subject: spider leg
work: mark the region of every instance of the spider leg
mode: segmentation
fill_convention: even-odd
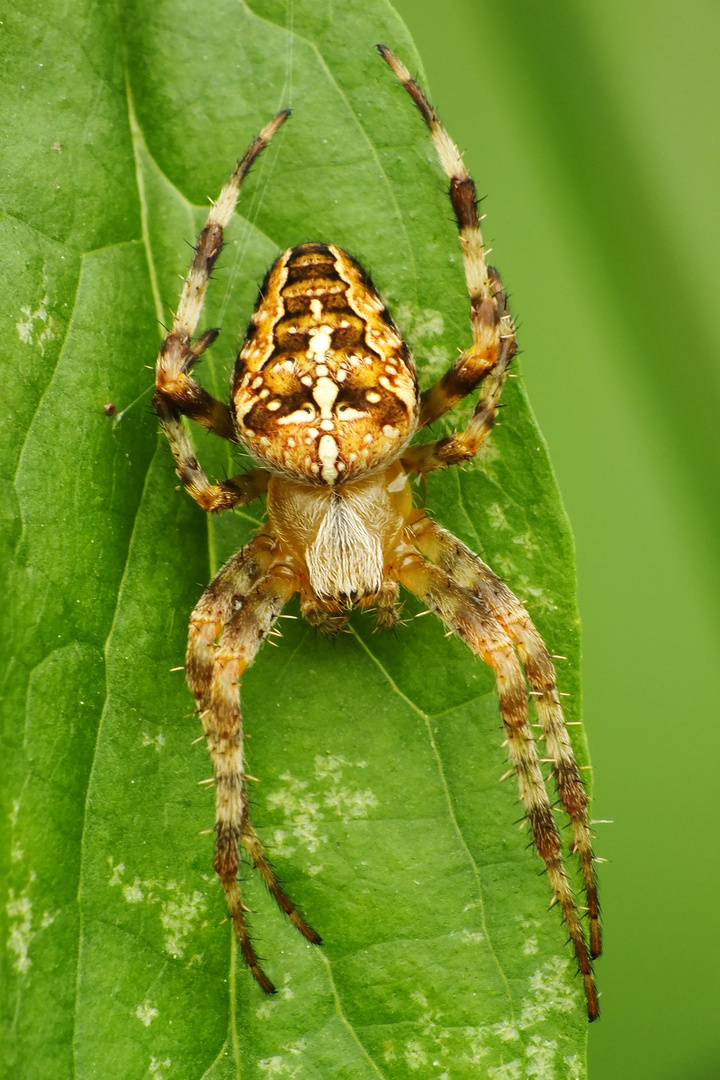
[[[250,502],[266,492],[270,474],[261,468],[254,468],[214,484],[210,482],[205,472],[198,461],[176,405],[171,400],[157,395],[153,405],[160,419],[176,464],[177,475],[188,492],[205,511],[220,512]]]
[[[243,845],[252,859],[262,878],[268,890],[280,908],[308,941],[314,944],[321,944],[322,940],[320,936],[299,914],[292,901],[279,884],[275,871],[268,859],[263,845],[249,820],[247,813],[247,802],[245,798],[243,827],[241,838]]]
[[[199,320],[210,275],[222,247],[224,230],[234,212],[244,178],[255,160],[290,114],[289,109],[277,114],[249,146],[211,208],[195,249],[195,255],[185,282],[172,326],[161,347],[156,366],[156,393],[154,403],[164,425],[165,417],[157,405],[164,399],[173,402],[176,416],[183,413],[227,440],[237,441],[237,434],[233,415],[228,405],[217,400],[195,382],[190,372],[200,355],[216,338],[218,331],[209,329],[193,346],[191,341]]]
[[[270,567],[274,554],[274,538],[269,532],[261,531],[223,566],[201,597],[191,614],[186,656],[186,673],[188,684],[196,699],[203,724],[207,719],[206,735],[212,731],[211,715],[207,710],[210,704],[209,696],[216,654],[215,644],[232,615],[255,583]]]
[[[551,758],[559,795],[573,827],[573,847],[580,860],[587,901],[591,957],[595,958],[601,954],[601,933],[599,919],[599,906],[587,807],[587,796],[573,752],[559,699],[552,660],[542,639],[524,607],[509,589],[479,557],[449,532],[425,516],[406,530],[418,549],[456,582],[480,598],[495,616],[516,644],[530,684],[548,753]]]
[[[493,427],[497,414],[499,401],[509,366],[515,353],[515,334],[502,335],[495,365],[484,378],[478,401],[465,430],[430,443],[411,447],[401,456],[401,462],[406,469],[422,474],[464,462],[475,456]]]
[[[215,870],[220,878],[241,951],[252,974],[265,992],[274,993],[274,987],[263,971],[251,941],[237,878],[240,862],[240,843],[247,849],[274,899],[310,942],[319,943],[320,937],[304,922],[280,886],[249,819],[244,780],[242,726],[238,682],[286,604],[300,584],[297,574],[284,562],[273,562],[272,536],[262,532],[222,569],[193,613],[188,650],[188,679],[199,705],[212,761],[216,788],[216,831]],[[219,631],[223,634],[217,647],[213,643]]]
[[[501,352],[509,353],[502,375],[504,381],[506,368],[515,350],[514,329],[497,271],[486,265],[484,248],[478,213],[475,185],[456,146],[444,128],[422,89],[399,59],[385,46],[379,45],[378,50],[405,87],[419,110],[428,128],[442,168],[450,180],[450,196],[459,229],[466,281],[471,304],[470,314],[473,337],[473,343],[437,383],[422,394],[419,427],[432,423],[478,386],[488,372],[496,367]],[[472,456],[469,449],[477,435],[468,437],[467,451],[460,461]],[[441,464],[429,466],[436,468],[455,462],[443,460]],[[427,466],[417,471],[429,471]]]
[[[495,673],[501,712],[511,759],[518,778],[520,792],[531,827],[535,848],[545,863],[554,894],[559,902],[574,948],[584,982],[589,1020],[595,1020],[599,1012],[590,958],[570,886],[563,865],[560,839],[548,797],[528,719],[527,694],[523,673],[515,653],[511,637],[481,599],[409,548],[399,548],[394,566],[399,581],[439,615],[448,628],[457,631],[474,653],[491,666]]]

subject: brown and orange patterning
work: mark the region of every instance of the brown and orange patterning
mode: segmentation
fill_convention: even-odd
[[[342,629],[353,606],[374,607],[379,628],[398,626],[400,585],[413,593],[494,670],[508,750],[536,848],[569,931],[584,984],[589,1019],[599,1015],[591,962],[600,952],[600,929],[586,795],[564,720],[551,657],[523,605],[472,551],[413,505],[410,476],[458,464],[475,456],[493,426],[504,381],[515,351],[514,329],[498,273],[486,264],[473,183],[458,152],[418,84],[388,48],[378,49],[418,105],[450,184],[450,196],[459,228],[470,307],[471,342],[441,379],[420,395],[412,356],[368,276],[353,258],[332,244],[306,243],[283,252],[265,278],[234,373],[230,406],[214,398],[193,379],[191,369],[219,332],[210,328],[193,342],[209,278],[249,167],[290,114],[280,112],[251,144],[213,205],[199,240],[174,321],[157,357],[155,407],[171,446],[181,483],[205,510],[219,512],[267,495],[267,522],[216,576],[192,612],[185,670],[205,730],[216,786],[216,865],[243,957],[263,990],[274,991],[251,942],[237,878],[243,848],[282,910],[311,943],[321,942],[281,887],[249,817],[238,682],[287,603],[297,593],[304,617],[327,634]],[[561,843],[528,717],[528,683],[560,800],[571,825],[587,898],[589,948],[565,869]],[[183,415],[249,450],[258,467],[212,484],[198,462],[182,422]],[[480,386],[478,400],[465,430],[413,447],[411,438]]]
[[[413,359],[370,279],[355,260],[333,245],[307,243],[284,252],[272,267],[263,284],[235,370],[232,393],[240,439],[258,459],[282,473],[307,482],[331,486],[379,470],[405,448],[416,428],[417,382]]]

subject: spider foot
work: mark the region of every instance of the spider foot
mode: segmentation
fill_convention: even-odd
[[[322,938],[300,914],[292,900],[281,886],[276,873],[266,853],[265,848],[250,822],[246,819],[244,823],[241,837],[242,843],[268,890],[280,908],[288,917],[293,924],[310,943],[318,945],[322,943]]]
[[[276,993],[276,989],[272,981],[268,978],[260,965],[260,961],[250,938],[245,913],[246,909],[241,899],[238,885],[236,879],[222,880],[228,908],[243,957],[253,976],[265,993],[270,994]]]

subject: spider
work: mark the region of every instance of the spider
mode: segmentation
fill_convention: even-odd
[[[450,197],[459,229],[470,307],[472,343],[435,385],[420,394],[412,356],[368,275],[350,255],[329,243],[303,243],[282,253],[266,275],[231,380],[231,407],[213,398],[192,378],[192,368],[219,333],[210,328],[193,341],[210,275],[249,168],[291,112],[279,112],[250,145],[211,209],[199,239],[174,320],[157,356],[155,407],[173,453],[180,481],[204,510],[219,513],[266,495],[268,521],[214,578],[191,614],[185,671],[204,727],[216,785],[215,866],[244,959],[264,992],[274,992],[252,944],[237,880],[243,847],[274,899],[310,943],[322,942],[282,888],[248,816],[239,681],[292,595],[299,592],[302,615],[319,630],[332,636],[343,628],[353,607],[374,608],[381,630],[399,623],[399,585],[413,593],[494,670],[507,745],[534,842],[567,925],[584,983],[589,1020],[599,1015],[591,964],[602,948],[586,795],[565,725],[550,655],[522,604],[480,558],[413,503],[409,477],[462,463],[475,456],[494,424],[503,383],[516,350],[514,327],[497,270],[486,265],[474,184],[459,153],[419,85],[388,47],[377,48],[419,108],[450,184]],[[586,895],[590,943],[588,949],[564,866],[560,840],[528,720],[528,694],[533,698],[561,802],[570,819]],[[196,459],[180,417],[184,415],[249,451],[258,467],[212,484]],[[423,445],[409,445],[415,433],[438,419],[479,386],[479,398],[465,430]]]

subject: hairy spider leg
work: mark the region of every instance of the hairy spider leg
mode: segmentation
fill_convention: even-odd
[[[573,849],[578,855],[582,871],[587,902],[590,937],[590,955],[595,960],[601,953],[601,933],[599,921],[599,905],[587,808],[587,796],[573,752],[558,695],[554,666],[545,644],[524,607],[511,591],[478,556],[448,531],[427,517],[409,526],[408,533],[417,548],[456,582],[480,598],[509,634],[516,645],[530,684],[548,753],[551,759],[560,799],[570,819],[573,831]]]
[[[535,848],[545,863],[554,894],[559,902],[574,948],[584,983],[588,1015],[591,1021],[597,1018],[599,1010],[590,957],[562,859],[561,843],[546,789],[528,719],[527,692],[524,677],[509,635],[481,600],[443,571],[427,562],[420,555],[406,547],[399,550],[395,566],[399,581],[436,613],[449,628],[458,632],[474,653],[492,667],[495,673],[501,712],[511,760],[518,778],[520,794],[530,823]]]
[[[274,555],[274,539],[268,530],[262,530],[221,568],[203,594],[193,610],[190,621],[186,657],[186,675],[189,686],[195,697],[208,737],[214,732],[209,696],[216,654],[216,642],[230,618],[237,604],[241,604],[252,586],[270,568]]]
[[[470,314],[473,337],[473,345],[463,353],[439,381],[422,394],[419,427],[432,423],[474,390],[497,362],[501,341],[510,338],[514,341],[514,331],[497,271],[486,265],[485,253],[477,208],[476,188],[457,147],[442,124],[422,89],[399,59],[385,45],[378,45],[378,50],[407,90],[425,121],[442,168],[450,180],[450,197],[459,229],[466,282],[471,304]]]
[[[400,460],[406,469],[422,474],[467,461],[476,455],[495,423],[501,395],[508,369],[516,350],[514,332],[509,331],[507,335],[501,336],[496,363],[484,377],[478,401],[466,429],[436,441],[408,448]],[[503,304],[505,295],[499,293]]]
[[[322,940],[300,915],[280,884],[248,817],[248,804],[244,783],[242,725],[239,691],[240,676],[254,659],[261,644],[300,583],[295,571],[284,562],[277,562],[276,546],[269,530],[263,530],[221,569],[193,612],[188,644],[187,677],[199,706],[213,767],[216,790],[216,835],[215,868],[223,886],[228,908],[243,956],[255,979],[266,993],[273,993],[275,988],[262,969],[250,937],[237,878],[240,861],[240,843],[245,847],[268,889],[280,907],[309,941],[317,945]]]
[[[193,346],[192,339],[200,317],[209,278],[223,244],[224,229],[235,210],[244,178],[255,160],[290,114],[290,109],[277,114],[250,145],[212,206],[198,240],[192,264],[185,282],[171,329],[163,341],[156,363],[156,393],[152,403],[161,421],[177,464],[178,474],[192,496],[207,510],[221,510],[248,500],[243,496],[232,501],[238,485],[242,488],[242,475],[220,485],[210,485],[196,460],[179,418],[186,415],[218,435],[231,441],[238,441],[234,416],[229,406],[213,397],[192,378],[191,371],[202,352],[212,344],[218,333],[216,329],[207,330]]]
[[[176,464],[177,475],[188,492],[205,511],[220,512],[251,502],[266,492],[270,473],[260,468],[254,468],[216,483],[211,483],[199,462],[174,404],[159,395],[154,402],[154,408],[160,419]]]

